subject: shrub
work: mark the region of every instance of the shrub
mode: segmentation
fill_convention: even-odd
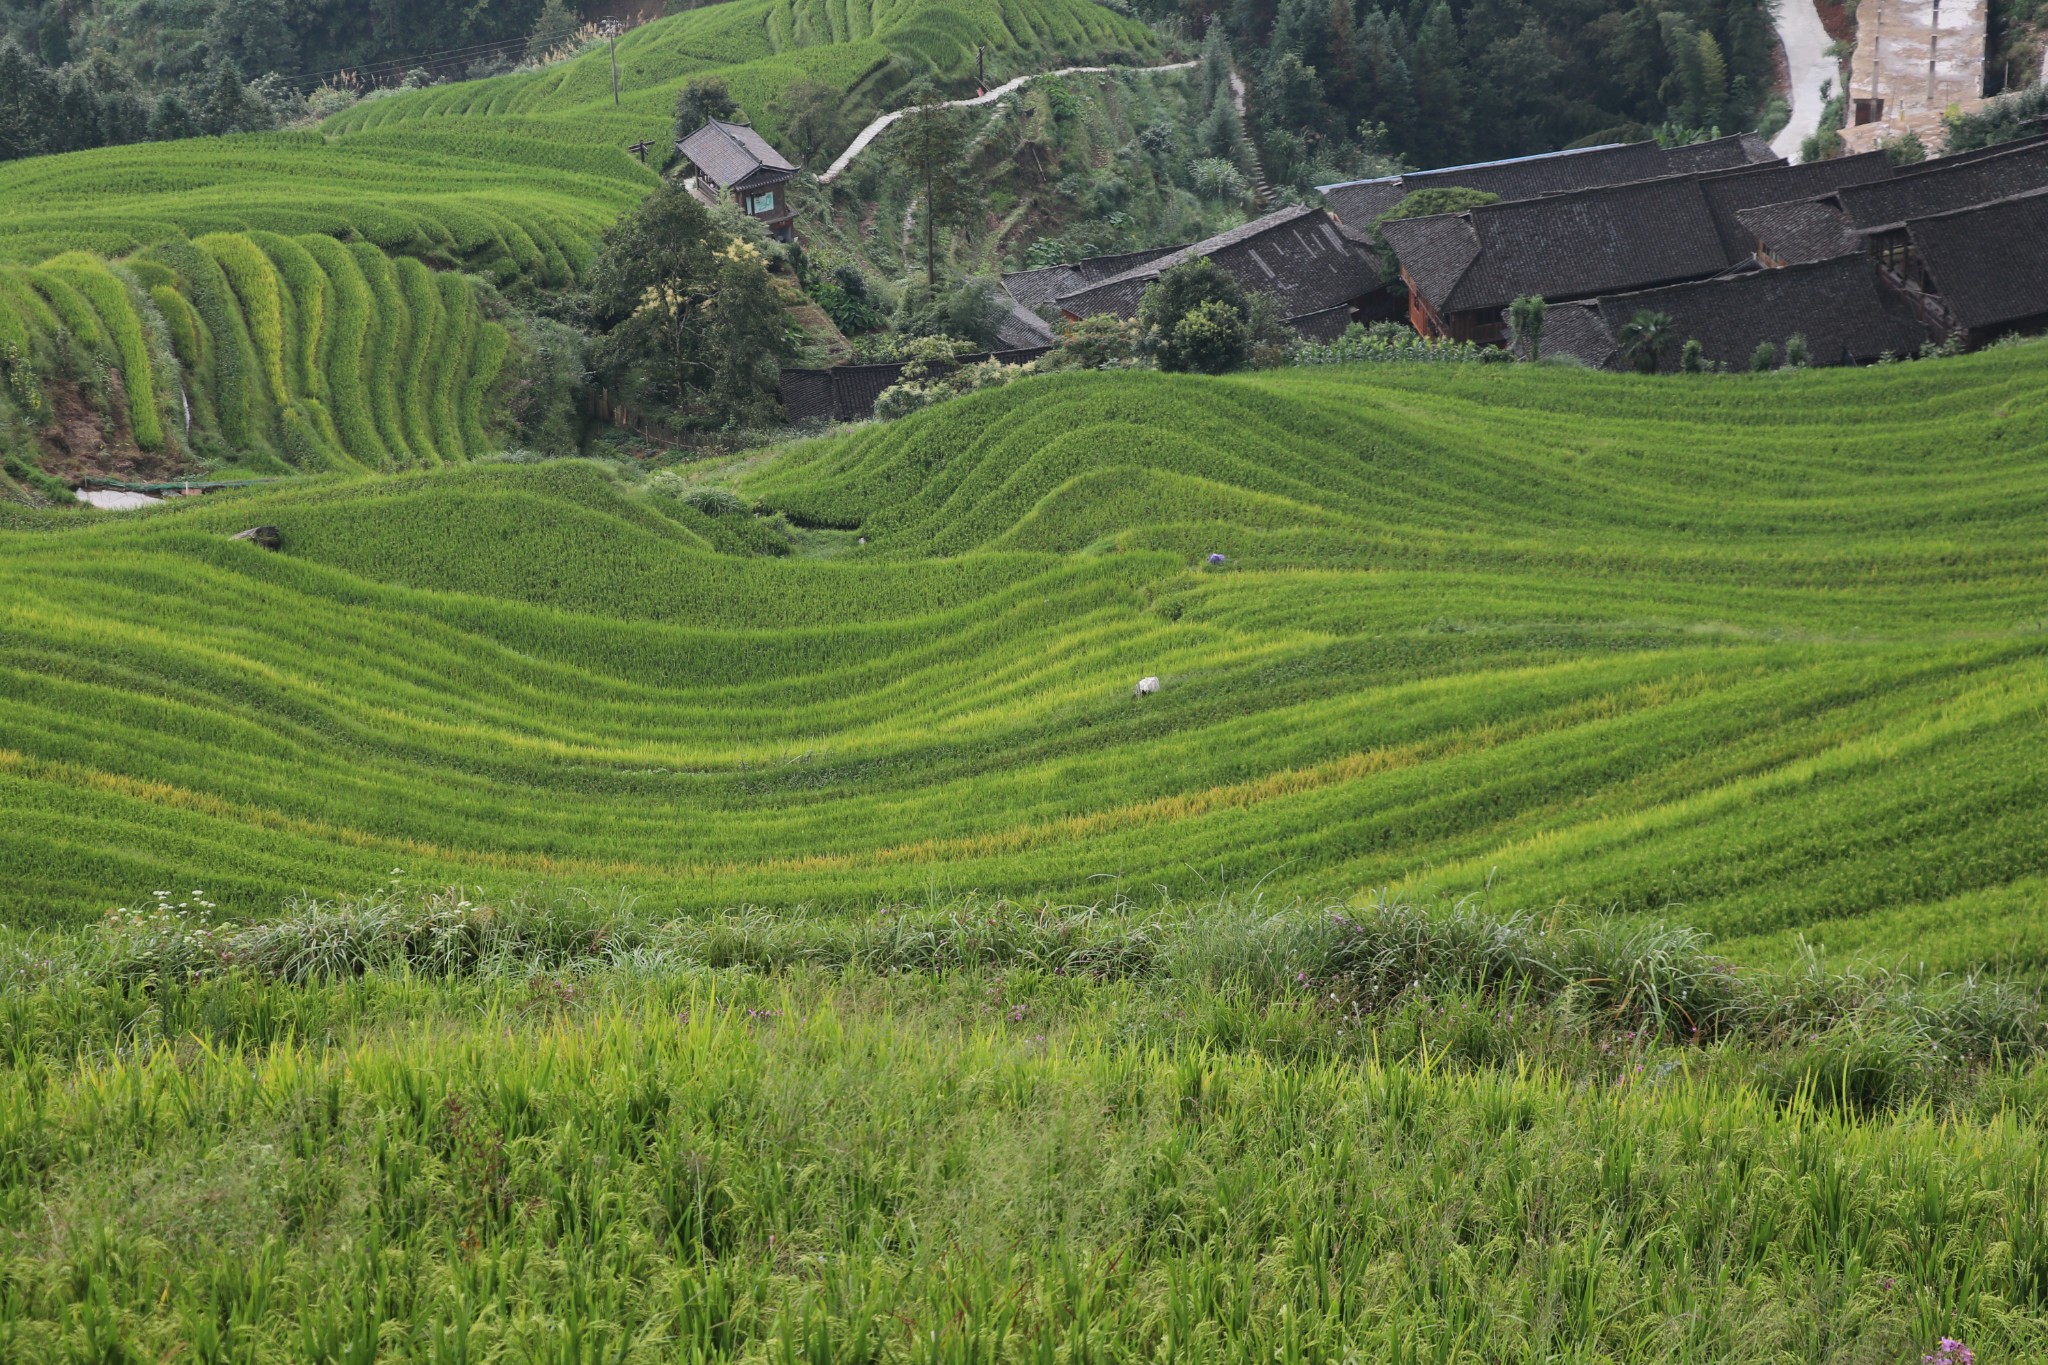
[[[1540,360],[1540,343],[1547,311],[1546,301],[1540,296],[1533,295],[1515,298],[1509,309],[1513,337],[1516,342],[1526,344],[1529,362]]]
[[[729,489],[714,487],[697,487],[682,494],[682,502],[711,517],[746,515],[751,510],[747,502]]]
[[[1042,368],[1070,368],[1099,369],[1131,365],[1137,360],[1142,333],[1139,322],[1104,313],[1061,324],[1054,350],[1039,360]]]
[[[1221,157],[1204,157],[1193,160],[1189,168],[1190,186],[1202,199],[1241,205],[1250,199],[1250,187],[1243,174],[1232,162]]]
[[[1749,360],[1749,369],[1753,372],[1766,372],[1776,368],[1778,354],[1776,345],[1769,341],[1763,341],[1758,343]]]
[[[1161,370],[1223,373],[1243,367],[1249,360],[1249,307],[1242,286],[1210,259],[1201,258],[1168,268],[1143,292],[1138,313],[1144,348],[1156,357]],[[1199,312],[1201,317],[1183,333],[1182,324]]]
[[[1249,336],[1243,313],[1222,299],[1210,299],[1197,304],[1175,323],[1166,341],[1160,345],[1160,368],[1208,374],[1224,374],[1243,367],[1249,362]]]
[[[1335,343],[1306,343],[1296,347],[1291,356],[1292,364],[1309,366],[1357,362],[1447,364],[1496,364],[1513,362],[1513,353],[1501,348],[1441,338],[1426,338],[1401,323],[1383,322],[1365,326],[1353,322]]]

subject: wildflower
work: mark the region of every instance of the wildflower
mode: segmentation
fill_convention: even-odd
[[[1226,562],[1226,556],[1221,553],[1212,552],[1207,557],[1207,562],[1212,565],[1220,565]]]

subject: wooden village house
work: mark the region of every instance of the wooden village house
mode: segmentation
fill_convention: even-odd
[[[794,212],[788,201],[788,183],[798,170],[749,126],[713,119],[677,143],[677,150],[697,172],[685,184],[696,197],[713,207],[728,197],[745,213],[762,221],[778,241],[790,241],[794,232]]]

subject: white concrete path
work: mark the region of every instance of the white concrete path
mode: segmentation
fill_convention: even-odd
[[[1831,91],[1840,95],[1839,64],[1827,51],[1832,41],[1822,24],[1812,0],[1779,0],[1776,29],[1785,51],[1790,81],[1791,118],[1771,142],[1773,152],[1796,162],[1803,140],[1817,131],[1824,104],[1819,91],[1823,82],[1832,82]]]
[[[1015,78],[977,97],[945,102],[939,107],[971,107],[989,104],[1032,81],[1050,76],[1107,72],[1116,70],[1165,71],[1187,69],[1199,65],[1195,60],[1143,68],[1097,66],[1066,68],[1050,72],[1033,73]],[[830,183],[885,130],[910,110],[898,110],[881,115],[863,129],[841,155],[818,178],[821,183]]]
[[[122,490],[94,489],[75,490],[75,495],[81,503],[105,510],[127,510],[156,505],[161,499],[150,495]]]

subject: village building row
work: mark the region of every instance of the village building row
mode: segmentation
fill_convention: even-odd
[[[1772,156],[1759,138],[1745,135],[1677,148],[1622,144],[1326,186],[1322,206],[1291,206],[1199,243],[1005,274],[1017,345],[1050,342],[1048,319],[1135,315],[1143,291],[1163,270],[1190,259],[1210,258],[1248,290],[1275,296],[1283,315],[1309,339],[1329,339],[1353,322],[1404,315],[1422,335],[1500,346],[1511,342],[1507,308],[1517,297],[1539,296],[1553,306],[1542,349],[1613,369],[1631,365],[1616,339],[1638,311],[1668,316],[1674,343],[1696,339],[1710,362],[1740,367],[1761,343],[1804,337],[1811,364],[1861,364],[1953,336],[1974,347],[2010,332],[2048,328],[2048,134],[1899,168],[1878,151],[1796,166]],[[1377,222],[1399,271],[1399,285],[1387,285],[1371,234],[1378,219],[1416,190],[1455,187],[1498,194],[1501,201],[1459,212]]]

